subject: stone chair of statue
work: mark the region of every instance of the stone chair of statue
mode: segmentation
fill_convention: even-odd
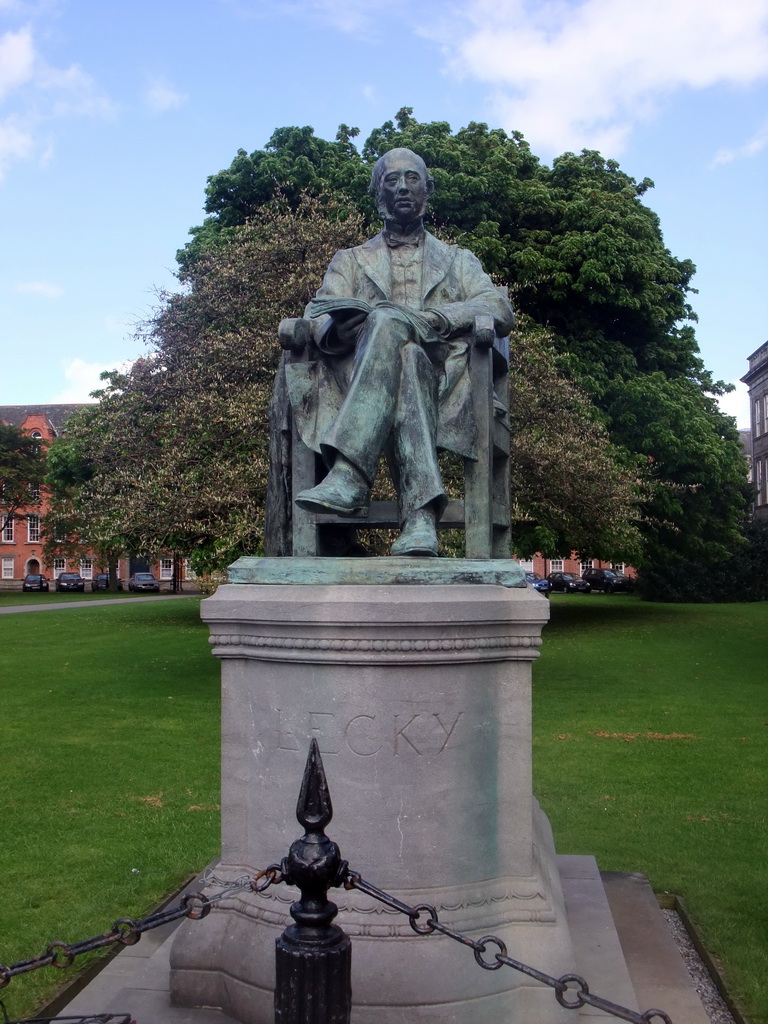
[[[320,556],[364,553],[354,541],[356,529],[399,529],[397,502],[372,500],[366,519],[306,512],[295,504],[295,496],[319,482],[327,471],[319,455],[306,446],[299,435],[285,387],[285,364],[317,358],[308,319],[292,318],[280,322],[279,339],[283,354],[276,379],[270,410],[270,473],[267,491],[267,517],[265,535],[266,556]],[[464,459],[464,499],[449,501],[437,528],[464,530],[466,559],[510,559],[509,467],[510,431],[507,413],[508,405],[509,337],[496,337],[492,316],[477,316],[469,340],[469,370],[477,436],[477,460]]]

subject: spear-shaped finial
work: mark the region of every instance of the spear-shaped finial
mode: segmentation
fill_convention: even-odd
[[[300,888],[300,899],[292,905],[290,911],[295,923],[287,928],[276,942],[275,1024],[348,1024],[351,1004],[350,969],[351,946],[348,937],[332,922],[338,908],[327,899],[328,888],[341,885],[346,876],[347,864],[341,858],[338,846],[325,835],[324,829],[332,820],[332,804],[318,744],[312,739],[303,775],[296,813],[298,821],[306,830],[305,835],[292,844],[288,856],[281,861],[281,873],[285,882]]]
[[[333,813],[332,803],[322,760],[316,738],[312,738],[305,767],[296,812],[297,819],[308,833],[321,833],[331,821]]]

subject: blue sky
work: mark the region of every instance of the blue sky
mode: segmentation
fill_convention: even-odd
[[[238,148],[260,149],[276,127],[311,124],[321,137],[332,138],[341,122],[361,128],[361,139],[406,105],[420,121],[447,120],[455,130],[473,120],[522,132],[545,163],[563,151],[597,147],[635,177],[656,181],[645,200],[659,214],[667,245],[675,256],[696,262],[697,334],[704,361],[717,377],[734,383],[746,370],[746,357],[768,339],[768,0],[553,0],[466,0],[459,4],[426,0],[305,0],[298,2],[238,0],[0,0],[0,404],[82,401],[98,383],[98,372],[136,358],[144,350],[132,333],[156,302],[155,289],[173,287],[174,254],[203,216],[205,178],[230,163]],[[745,401],[737,395],[724,405],[744,426],[749,422]]]

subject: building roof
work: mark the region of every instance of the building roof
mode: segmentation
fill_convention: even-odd
[[[0,420],[15,426],[20,427],[29,416],[43,416],[47,419],[57,436],[63,432],[66,422],[73,413],[82,408],[85,403],[75,404],[21,405],[0,406]]]
[[[768,372],[768,343],[767,341],[748,357],[749,370],[740,380],[750,386],[761,374]]]

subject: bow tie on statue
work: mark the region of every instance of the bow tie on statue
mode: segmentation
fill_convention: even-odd
[[[423,239],[425,233],[423,228],[406,235],[399,234],[391,231],[383,231],[385,242],[391,248],[397,248],[403,246],[410,246],[417,247]]]

